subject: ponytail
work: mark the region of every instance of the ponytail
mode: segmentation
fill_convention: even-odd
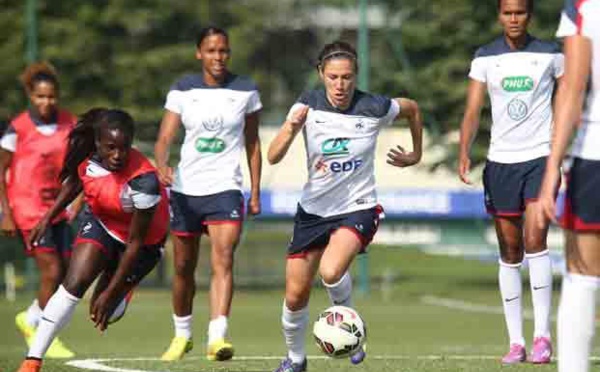
[[[101,117],[105,114],[107,110],[103,108],[94,108],[89,110],[81,116],[69,135],[68,140],[68,147],[66,156],[63,167],[60,174],[60,179],[63,183],[69,177],[73,178],[77,177],[78,167],[84,160],[92,155],[96,151],[95,128]]]

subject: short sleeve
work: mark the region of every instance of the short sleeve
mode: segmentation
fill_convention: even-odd
[[[559,26],[556,35],[558,38],[562,38],[575,35],[579,33],[577,19],[580,17],[579,10],[575,1],[577,0],[565,0],[563,10],[561,16]]]
[[[396,100],[394,99],[389,99],[389,107],[386,114],[380,119],[380,125],[383,126],[392,124],[395,120],[400,112],[400,106]]]
[[[262,105],[259,92],[255,90],[250,93],[250,95],[246,108],[246,114],[250,114],[258,111],[262,109]]]
[[[183,92],[175,89],[171,89],[167,95],[165,104],[164,108],[168,110],[177,114],[181,115],[182,111],[183,103]]]
[[[136,177],[129,181],[130,195],[133,205],[137,209],[148,209],[157,205],[161,199],[160,186],[158,178],[154,172],[149,172]]]
[[[472,79],[486,84],[487,78],[487,62],[485,57],[475,57],[471,63],[470,71],[468,76]]]
[[[290,121],[292,117],[293,113],[305,106],[306,106],[306,104],[301,102],[296,102],[290,109],[286,117],[286,120]]]
[[[17,139],[17,134],[13,126],[9,124],[4,133],[4,134],[0,140],[0,147],[7,151],[15,153],[14,152],[16,151]]]

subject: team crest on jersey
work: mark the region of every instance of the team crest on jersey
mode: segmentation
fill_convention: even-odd
[[[527,104],[523,101],[519,99],[515,98],[508,103],[507,110],[508,114],[511,119],[515,121],[519,121],[525,118],[528,113],[528,109]]]
[[[221,115],[213,117],[209,118],[208,118],[202,121],[202,123],[205,129],[209,131],[216,131],[220,130],[223,126],[224,119]]]

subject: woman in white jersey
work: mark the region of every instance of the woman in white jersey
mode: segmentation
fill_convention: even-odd
[[[269,148],[268,159],[272,165],[282,160],[297,134],[302,130],[307,154],[308,179],[296,212],[293,236],[288,248],[288,258],[286,266],[286,289],[283,307],[282,322],[288,353],[275,372],[301,372],[306,370],[305,332],[309,321],[308,302],[314,276],[318,272],[333,304],[351,306],[352,281],[348,269],[356,255],[364,251],[377,230],[381,208],[377,202],[374,174],[374,156],[377,137],[381,128],[400,118],[408,119],[412,136],[413,152],[406,152],[399,146],[388,153],[388,163],[402,168],[419,162],[422,150],[422,125],[421,114],[415,101],[402,98],[391,99],[355,89],[358,64],[355,49],[347,43],[339,41],[324,46],[319,56],[318,72],[325,89],[311,90],[302,95],[292,107],[288,116]],[[364,349],[351,356],[352,363],[361,363],[365,356]]]
[[[600,171],[600,0],[566,0],[557,36],[564,38],[565,56],[565,83],[556,107],[555,128],[551,153],[548,160],[539,199],[540,223],[555,219],[555,205],[553,193],[559,183],[561,163],[575,127],[579,127],[571,149],[572,163],[567,173],[567,187],[565,205],[561,223],[566,233],[567,274],[564,276],[558,317],[558,367],[561,372],[580,372],[589,370],[589,359],[595,327],[596,296],[600,283]]]
[[[262,107],[257,87],[249,78],[235,75],[227,69],[230,53],[228,36],[224,30],[210,26],[200,32],[197,41],[196,57],[202,63],[202,73],[185,76],[172,86],[167,96],[164,115],[155,148],[155,156],[162,181],[171,186],[171,229],[174,246],[174,259],[173,298],[175,337],[161,359],[169,361],[181,359],[185,353],[192,349],[192,307],[195,290],[194,274],[199,254],[199,240],[202,233],[209,234],[211,243],[210,320],[208,328],[207,356],[209,360],[227,360],[233,357],[233,347],[226,339],[228,320],[233,293],[233,276],[232,272],[234,249],[239,242],[245,210],[240,163],[241,151],[246,149],[251,181],[250,197],[247,212],[252,215],[260,214],[260,188],[261,162],[260,143],[258,134],[259,112]],[[186,131],[181,150],[180,161],[174,173],[168,164],[168,151],[180,126]]]
[[[551,358],[550,323],[552,284],[552,268],[546,241],[548,225],[538,226],[535,222],[535,204],[544,170],[546,157],[550,151],[553,91],[563,72],[564,58],[556,44],[539,40],[528,34],[527,28],[533,13],[533,0],[498,0],[499,21],[504,30],[503,36],[478,49],[471,66],[466,108],[461,126],[459,166],[458,173],[463,183],[470,184],[468,176],[470,168],[470,146],[476,134],[487,88],[491,103],[492,115],[491,141],[483,176],[486,209],[494,220],[500,250],[499,269],[499,283],[509,340],[509,351],[502,359],[503,364],[524,363],[527,359],[522,327],[522,282],[520,270],[524,255],[528,262],[534,312],[534,335],[530,361],[534,363],[549,363]]]

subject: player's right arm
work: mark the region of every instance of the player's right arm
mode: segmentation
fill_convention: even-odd
[[[180,115],[172,111],[166,109],[163,116],[160,127],[159,134],[154,147],[155,153],[155,159],[160,181],[166,185],[171,185],[173,181],[173,168],[169,166],[169,151],[170,147],[173,142],[176,135],[181,124],[181,119]]]
[[[309,106],[302,104],[296,104],[297,108],[295,108],[282,125],[278,133],[269,146],[267,157],[269,164],[274,165],[281,161],[286,154],[289,148],[297,134],[302,128],[306,120],[309,110]]]
[[[3,234],[7,236],[15,236],[16,232],[16,226],[14,222],[9,204],[7,192],[6,175],[12,159],[13,153],[3,148],[0,148],[0,205],[2,209],[2,217],[0,225]]]
[[[82,192],[82,185],[81,180],[77,177],[69,176],[64,182],[56,200],[52,206],[38,223],[32,230],[28,238],[28,243],[32,246],[36,246],[38,241],[44,234],[48,226],[68,205],[72,203],[75,198]]]
[[[467,95],[466,107],[461,124],[460,131],[459,156],[458,174],[461,180],[466,184],[472,184],[468,177],[470,169],[470,149],[478,129],[481,109],[484,103],[486,87],[485,83],[470,78]]]

